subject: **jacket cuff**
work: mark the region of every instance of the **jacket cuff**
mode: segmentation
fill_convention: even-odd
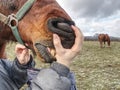
[[[16,65],[21,69],[27,69],[31,68],[35,66],[35,61],[34,61],[32,56],[30,54],[30,59],[28,63],[25,65],[20,64],[17,58],[17,56],[14,61],[15,61]]]
[[[70,72],[70,69],[67,67],[59,63],[55,62],[54,61],[51,65],[51,68],[57,72],[60,76],[64,76],[67,77],[69,72]]]

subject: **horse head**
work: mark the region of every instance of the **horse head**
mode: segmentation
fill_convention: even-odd
[[[74,43],[75,36],[73,31],[70,26],[73,25],[74,25],[74,23],[70,17],[64,10],[56,1],[57,0],[34,0],[34,1],[30,8],[18,22],[17,25],[18,31],[22,41],[25,43],[27,43],[29,48],[34,52],[35,52],[38,57],[43,58],[39,60],[41,60],[47,62],[53,62],[51,61],[55,60],[55,51],[52,39],[53,37],[53,33],[57,33],[60,36],[63,47],[67,48],[71,48]],[[10,15],[11,14],[16,14],[20,9],[27,1],[28,0],[0,0],[0,13],[1,13],[6,16]],[[0,22],[0,41],[4,41],[3,42],[1,45],[5,43],[7,42],[5,41],[17,41],[11,30],[10,26],[5,24],[2,22]],[[47,47],[51,48],[50,49],[50,52],[53,52],[52,56],[51,53],[48,52]],[[14,21],[9,24],[13,25],[17,23]]]

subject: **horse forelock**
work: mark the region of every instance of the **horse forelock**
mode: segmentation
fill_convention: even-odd
[[[0,4],[5,7],[8,7],[9,5],[14,3],[16,1],[14,0],[0,0]]]
[[[18,0],[0,0],[0,6],[3,8],[7,8],[9,10],[16,10],[14,9],[18,8],[19,4]]]

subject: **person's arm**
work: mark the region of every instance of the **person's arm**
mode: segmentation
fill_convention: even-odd
[[[20,44],[17,44],[15,48],[16,57],[15,60],[14,60],[11,68],[10,71],[11,74],[10,75],[11,78],[18,88],[21,88],[27,81],[28,77],[27,73],[27,69],[32,67],[34,63],[32,56],[30,54],[28,49],[24,46]]]
[[[1,76],[3,72],[4,73],[3,76],[4,74],[3,78],[5,76],[6,79],[8,75],[9,78],[8,81],[9,81],[10,78],[12,81],[11,83],[14,83],[13,87],[15,84],[17,88],[20,88],[26,83],[28,75],[27,74],[27,68],[31,68],[33,66],[34,62],[33,60],[32,62],[32,56],[30,60],[26,65],[21,65],[16,57],[14,61],[3,59],[1,59],[1,64],[4,68],[3,69],[1,68],[2,69],[1,72],[2,70],[1,74]],[[4,78],[3,82],[5,80]],[[3,85],[2,89],[4,87]],[[6,82],[7,84],[7,81],[5,81]]]
[[[32,56],[30,60],[27,64],[24,65],[20,64],[17,58],[15,58],[15,60],[13,62],[11,69],[11,77],[10,75],[11,78],[18,88],[21,88],[28,80],[27,69],[32,67],[33,62],[34,63],[32,59]]]
[[[59,63],[55,62],[53,62],[50,68],[40,70],[40,71],[36,77],[37,78],[32,79],[34,80],[32,81],[30,86],[28,90],[70,90],[71,86],[71,82],[69,78],[67,77],[70,71],[69,68],[68,68],[65,66]]]
[[[50,68],[46,69],[42,69],[37,76],[33,81],[31,86],[30,87],[29,86],[30,90],[70,90],[71,88],[71,82],[69,78],[68,77],[69,72],[70,74],[70,70],[69,68],[71,63],[73,59],[80,51],[82,46],[83,40],[83,36],[82,34],[77,27],[72,26],[72,27],[74,31],[76,36],[75,43],[71,49],[67,49],[63,48],[61,44],[60,39],[55,33],[53,36],[53,40],[56,51],[56,57],[57,61],[52,63]]]

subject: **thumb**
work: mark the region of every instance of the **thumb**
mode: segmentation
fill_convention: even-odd
[[[56,51],[58,51],[59,49],[59,51],[63,49],[60,38],[59,37],[57,34],[53,34],[53,43],[55,47]]]

